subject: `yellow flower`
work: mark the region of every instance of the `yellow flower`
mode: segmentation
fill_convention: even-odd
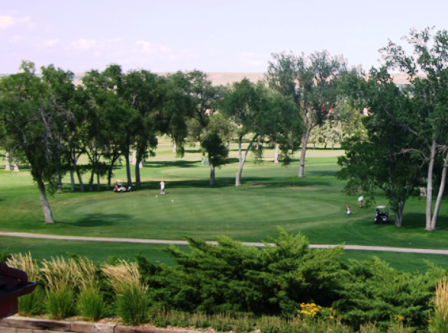
[[[331,319],[335,318],[333,316],[329,316],[330,320]]]

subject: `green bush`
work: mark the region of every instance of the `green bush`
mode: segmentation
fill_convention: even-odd
[[[399,272],[392,268],[386,263],[377,258],[366,261],[352,261],[347,269],[348,274],[343,282],[343,289],[338,290],[339,300],[334,302],[334,306],[343,314],[344,319],[353,327],[357,329],[362,325],[368,323],[376,323],[380,329],[385,330],[391,326],[391,318],[400,316],[404,325],[426,329],[429,316],[431,299],[433,298],[435,286],[440,276],[446,272],[433,266],[425,273],[405,273]]]
[[[211,245],[197,239],[187,238],[192,249],[189,253],[182,251],[174,246],[168,247],[165,251],[170,254],[177,265],[173,267],[162,265],[156,269],[140,257],[139,266],[145,280],[151,287],[150,291],[153,300],[157,300],[163,308],[212,313],[252,313],[258,315],[275,315],[294,316],[301,302],[319,302],[319,304],[330,306],[337,296],[336,291],[340,286],[339,282],[343,273],[339,258],[342,252],[342,248],[319,250],[310,250],[308,240],[302,235],[290,235],[280,228],[275,247],[267,246],[261,249],[245,246],[238,242],[226,237],[220,237],[217,245]]]

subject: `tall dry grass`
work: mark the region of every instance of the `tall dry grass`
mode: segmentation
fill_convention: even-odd
[[[44,308],[45,293],[42,287],[38,285],[34,292],[23,296],[19,298],[18,303],[18,309],[19,315],[24,316],[31,316],[39,314],[43,312]],[[7,259],[7,264],[11,267],[19,269],[26,272],[28,276],[28,280],[37,283],[41,281],[41,277],[39,268],[37,263],[32,257],[31,253],[26,254],[22,254],[12,254],[8,260]]]
[[[99,280],[96,267],[92,261],[86,258],[78,258],[76,268],[73,272],[75,279],[80,290],[76,306],[78,312],[85,320],[94,321],[98,321],[104,314],[106,308],[103,296],[100,290]]]
[[[434,313],[430,321],[429,326],[429,332],[448,333],[448,286],[445,276],[438,284],[436,289],[435,298],[433,299]]]
[[[42,262],[42,272],[47,284],[46,295],[47,293],[47,300],[46,304],[47,310],[51,318],[58,319],[63,319],[71,315],[73,312],[75,302],[76,274],[77,266],[76,262],[72,259],[67,260],[62,257],[51,258],[50,261],[44,259]]]
[[[103,273],[107,276],[109,280],[108,282],[113,289],[116,295],[116,312],[118,316],[120,316],[124,323],[135,326],[148,321],[150,302],[148,292],[148,287],[141,284],[137,263],[129,263],[120,259],[118,265],[105,265],[102,269]]]
[[[32,259],[30,251],[28,254],[12,254],[10,259],[7,260],[8,266],[19,269],[26,272],[28,276],[28,280],[34,282],[38,282],[40,279],[40,273],[39,268],[36,261]]]

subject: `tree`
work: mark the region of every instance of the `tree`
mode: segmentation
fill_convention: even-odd
[[[97,188],[100,189],[99,177],[106,173],[106,167],[108,170],[108,187],[109,189],[114,164],[119,160],[120,156],[124,156],[126,161],[126,170],[128,186],[132,185],[129,156],[131,144],[133,143],[131,126],[137,117],[137,112],[128,104],[124,98],[117,93],[122,83],[122,75],[120,66],[116,65],[111,65],[100,73],[95,70],[88,72],[83,78],[83,82],[89,95],[90,105],[87,122],[89,127],[88,129],[86,151],[92,165],[92,170],[90,184],[92,188],[93,175],[97,174]],[[110,162],[108,169],[101,160],[103,156],[108,158]]]
[[[157,146],[157,126],[155,123],[155,118],[153,114],[162,108],[161,104],[163,100],[163,92],[160,87],[158,75],[144,70],[139,71],[132,71],[124,75],[121,83],[118,88],[118,94],[128,103],[130,107],[136,111],[136,115],[133,120],[128,129],[135,141],[136,157],[136,167],[135,171],[136,185],[138,188],[141,184],[140,173],[140,162],[150,154],[154,156],[154,150]]]
[[[61,138],[64,127],[72,113],[64,108],[63,94],[58,88],[68,87],[66,79],[72,76],[72,72],[64,72],[59,69],[55,71],[52,65],[42,69],[44,76],[43,82],[35,73],[34,63],[24,61],[20,68],[24,72],[4,77],[0,81],[0,115],[3,126],[7,151],[17,151],[15,155],[25,159],[31,165],[31,174],[39,189],[45,223],[54,223],[53,216],[47,197],[46,190],[51,194],[55,192],[62,169],[61,162],[62,149]],[[57,84],[58,79],[62,80]]]
[[[192,124],[193,126],[198,125],[201,132],[196,131],[192,131],[193,136],[201,143],[201,146],[205,151],[210,169],[210,185],[215,185],[215,169],[218,165],[214,164],[217,162],[224,163],[224,152],[220,146],[223,144],[216,132],[211,139],[210,136],[208,125],[210,121],[210,115],[214,113],[216,109],[216,103],[219,98],[219,88],[212,86],[211,81],[207,79],[207,75],[200,71],[196,70],[186,74],[190,81],[190,90],[189,92],[195,106]],[[217,144],[219,147],[213,147],[213,144]],[[214,149],[212,151],[207,149]]]
[[[291,96],[302,112],[305,129],[302,139],[302,147],[299,165],[298,177],[304,177],[306,150],[310,135],[312,129],[323,122],[329,111],[337,105],[337,97],[336,80],[339,73],[346,70],[346,62],[341,56],[337,57],[331,57],[327,51],[315,52],[307,57],[303,54],[299,56],[284,53],[272,54],[274,60],[269,62],[268,71],[266,78],[270,87],[278,91],[285,96]]]
[[[445,187],[448,164],[448,34],[446,30],[437,31],[433,37],[430,33],[431,28],[427,28],[420,32],[411,29],[409,36],[403,38],[412,45],[415,56],[407,56],[402,47],[390,41],[387,46],[380,50],[383,54],[385,62],[384,70],[397,70],[408,75],[411,86],[409,90],[409,107],[401,112],[385,107],[383,111],[391,120],[416,137],[418,145],[412,148],[427,159],[426,222],[426,230],[431,231],[436,229],[436,223]],[[438,195],[433,207],[433,192],[434,170],[438,155],[443,155],[443,164]]]
[[[344,79],[346,92],[353,97],[358,95],[363,96],[356,101],[345,100],[346,105],[357,103],[359,109],[368,108],[368,116],[362,118],[364,131],[356,131],[354,135],[347,137],[342,143],[342,148],[346,150],[346,155],[338,158],[338,164],[343,167],[337,174],[338,178],[348,180],[345,190],[350,194],[356,194],[360,192],[373,199],[375,190],[380,189],[384,192],[395,215],[395,224],[401,227],[403,220],[403,214],[406,201],[414,191],[421,177],[421,169],[424,164],[420,155],[413,149],[418,143],[418,139],[396,122],[391,121],[390,117],[385,110],[391,110],[398,114],[407,112],[411,106],[412,100],[409,95],[410,87],[398,87],[384,67],[379,70],[372,68],[367,79],[363,76],[355,75],[347,75]]]
[[[226,116],[230,117],[237,127],[239,158],[239,165],[235,180],[235,186],[240,186],[243,169],[245,163],[249,152],[253,147],[254,143],[260,141],[265,138],[280,145],[283,153],[287,155],[289,149],[294,149],[296,145],[288,139],[300,136],[300,132],[290,136],[291,130],[301,131],[302,127],[301,117],[294,102],[289,97],[285,97],[274,91],[267,88],[264,83],[260,81],[256,84],[251,83],[248,79],[244,78],[241,82],[235,82],[225,90],[222,100],[220,104],[220,108]],[[243,138],[249,136],[249,143],[244,152],[242,148]]]

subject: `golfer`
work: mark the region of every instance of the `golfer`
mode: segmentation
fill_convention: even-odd
[[[160,182],[160,194],[165,194],[164,188],[165,190],[165,184],[163,180]]]
[[[359,208],[362,208],[363,201],[364,199],[362,195],[358,198],[358,202]]]

